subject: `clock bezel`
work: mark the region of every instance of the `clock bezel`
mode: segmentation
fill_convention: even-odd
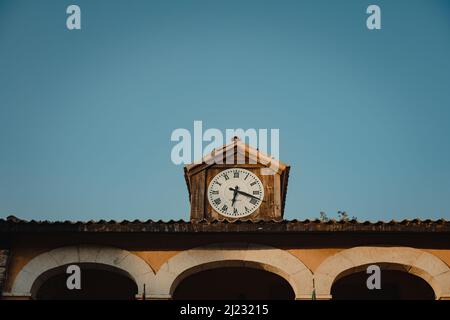
[[[239,219],[247,217],[253,214],[258,211],[264,201],[265,193],[265,186],[263,182],[258,175],[244,167],[231,167],[233,168],[228,168],[219,172],[212,177],[207,187],[206,194],[207,199],[210,206],[212,210],[221,216],[228,218],[235,219]],[[224,213],[217,208],[212,202],[214,200],[210,196],[210,192],[213,184],[217,177],[224,174],[225,172],[229,172],[232,174],[234,170],[240,170],[249,174],[261,185],[260,192],[261,192],[260,197],[261,201],[256,205],[252,209],[252,210],[247,213],[238,216]]]

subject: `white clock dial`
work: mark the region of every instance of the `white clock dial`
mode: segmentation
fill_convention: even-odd
[[[223,171],[216,175],[211,181],[208,187],[208,199],[210,204],[216,212],[224,216],[232,218],[239,218],[247,216],[251,214],[257,210],[261,204],[264,198],[264,187],[260,179],[253,173],[247,170],[239,168],[231,168]]]

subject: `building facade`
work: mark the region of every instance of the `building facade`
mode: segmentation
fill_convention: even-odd
[[[205,161],[184,168],[191,206],[191,219],[187,221],[103,221],[73,222],[25,221],[13,216],[0,220],[0,290],[3,299],[267,299],[294,299],[299,300],[322,299],[450,299],[450,223],[444,220],[432,221],[411,220],[384,222],[297,220],[283,220],[290,166],[270,159],[237,140],[221,149],[230,151],[234,158],[241,152],[247,164]],[[68,268],[73,264],[81,269],[81,290],[67,288]],[[381,289],[369,289],[367,268],[372,265],[380,267]],[[274,174],[266,175],[261,171],[274,168]],[[224,156],[217,149],[210,157]]]

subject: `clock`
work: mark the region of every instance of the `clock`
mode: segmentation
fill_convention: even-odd
[[[213,177],[208,187],[207,193],[209,202],[212,208],[221,215],[231,218],[241,218],[250,215],[258,209],[264,200],[264,186],[260,179],[251,171],[240,168],[230,168],[222,171]]]
[[[190,222],[210,221],[209,222],[220,220],[226,217],[233,221],[241,219],[255,221],[281,221],[283,217],[290,167],[284,163],[269,156],[234,137],[231,143],[215,149],[210,153],[204,156],[201,162],[192,163],[184,167],[184,175],[189,195],[190,209]]]

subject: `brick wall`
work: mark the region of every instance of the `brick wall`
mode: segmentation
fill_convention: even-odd
[[[2,294],[3,290],[3,286],[5,282],[6,278],[7,270],[7,264],[9,256],[9,250],[4,249],[0,249],[0,297]]]

